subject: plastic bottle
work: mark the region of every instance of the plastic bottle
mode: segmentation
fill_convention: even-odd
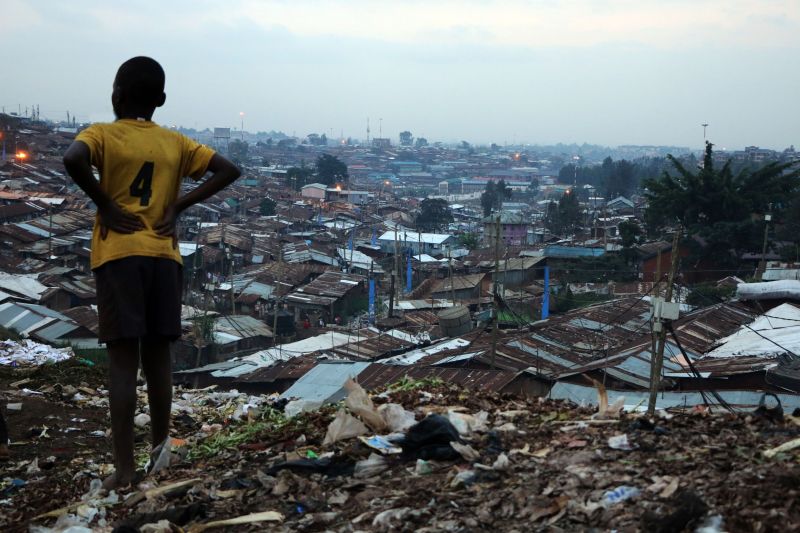
[[[602,503],[606,508],[620,502],[637,497],[641,492],[638,488],[629,486],[620,486],[604,494]]]

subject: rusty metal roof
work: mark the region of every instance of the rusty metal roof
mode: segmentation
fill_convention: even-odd
[[[347,293],[361,285],[366,279],[365,277],[353,274],[347,274],[339,272],[329,271],[324,273],[308,284],[296,290],[285,298],[290,303],[313,305],[330,305],[346,295]]]
[[[467,389],[478,390],[500,391],[517,377],[518,373],[499,370],[483,370],[463,368],[448,368],[425,366],[398,366],[375,363],[362,370],[358,377],[358,381],[365,389],[372,390],[387,386],[406,377],[417,380],[424,379],[436,378],[448,383],[457,384]]]

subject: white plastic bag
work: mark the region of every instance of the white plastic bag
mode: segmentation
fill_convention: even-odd
[[[357,437],[368,433],[368,428],[360,421],[351,415],[347,413],[344,409],[340,409],[337,413],[333,421],[329,424],[323,445],[328,445],[341,440]]]

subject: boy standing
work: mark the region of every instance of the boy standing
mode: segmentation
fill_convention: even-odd
[[[115,473],[103,483],[107,489],[129,485],[134,479],[133,420],[136,404],[136,379],[140,359],[147,384],[153,448],[168,438],[172,397],[171,359],[169,345],[181,335],[180,319],[182,280],[182,263],[175,232],[176,219],[183,210],[210,197],[237,179],[241,172],[236,166],[210,149],[174,131],[162,128],[151,121],[154,110],[165,103],[163,68],[149,57],[134,57],[121,65],[113,82],[112,103],[117,120],[109,124],[94,124],[80,133],[64,155],[65,168],[75,182],[95,203],[97,211],[92,240],[91,266],[96,276],[100,341],[107,343],[109,358],[109,396]],[[199,181],[209,170],[213,175],[188,194],[179,197],[181,179],[187,176]],[[91,166],[99,170],[99,183],[93,176]]]

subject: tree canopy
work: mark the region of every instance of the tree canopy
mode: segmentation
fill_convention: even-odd
[[[312,182],[312,177],[313,173],[312,169],[304,166],[300,167],[290,167],[287,171],[286,176],[287,184],[297,191],[299,191],[304,186]]]
[[[413,142],[413,137],[411,132],[409,131],[404,131],[399,134],[399,138],[401,146],[412,146]]]
[[[506,185],[505,181],[501,179],[496,183],[492,181],[488,182],[484,191],[481,196],[481,204],[484,216],[489,216],[493,210],[499,210],[502,206],[503,201],[510,199],[512,196],[512,189]]]
[[[574,233],[581,220],[581,208],[576,195],[573,191],[566,191],[561,197],[557,203],[553,201],[548,204],[544,220],[545,227],[554,234],[570,234]]]
[[[338,182],[346,182],[348,179],[347,165],[336,157],[329,154],[323,154],[318,157],[316,164],[317,180],[321,183],[327,185],[332,185]]]
[[[420,212],[416,220],[417,229],[420,231],[437,231],[453,221],[452,212],[447,202],[442,199],[424,199],[420,205]]]
[[[249,144],[239,139],[234,139],[229,142],[228,147],[228,154],[231,160],[236,163],[240,164],[246,160],[248,154]]]
[[[792,169],[793,164],[773,162],[755,170],[744,168],[734,174],[730,159],[720,168],[715,167],[712,143],[707,142],[702,166],[693,172],[671,155],[667,157],[674,168],[674,175],[665,171],[661,178],[644,180],[648,205],[645,216],[650,228],[677,223],[683,224],[689,235],[701,237],[703,243],[701,257],[714,257],[716,264],[722,264],[727,254],[730,263],[736,263],[742,252],[759,250],[764,224],[764,214],[771,213],[781,217],[797,198],[800,191],[800,169]]]

